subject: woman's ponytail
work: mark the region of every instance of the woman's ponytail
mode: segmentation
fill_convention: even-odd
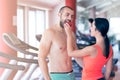
[[[110,49],[110,44],[108,36],[107,35],[104,37],[105,43],[105,49],[106,47],[105,53],[105,57],[108,58]]]

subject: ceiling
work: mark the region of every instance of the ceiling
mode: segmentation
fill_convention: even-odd
[[[51,6],[56,6],[57,5],[62,1],[64,0],[32,0],[30,1],[35,1],[40,3],[47,4]]]
[[[95,7],[96,11],[96,12],[101,13],[106,11],[110,9],[119,5],[120,5],[120,0],[76,0],[77,2],[77,11],[80,12],[88,11],[90,8]],[[40,3],[44,5],[48,5],[48,7],[54,7],[60,3],[61,2],[65,0],[19,0],[17,1],[22,1],[35,2],[39,4]]]
[[[59,4],[61,4],[59,3],[65,0],[18,0],[18,3],[23,3],[21,4],[26,3],[31,3],[35,4],[33,3],[37,4],[35,3],[42,5],[44,5],[50,8],[54,7]]]
[[[90,8],[95,7],[96,12],[101,13],[102,13],[111,9],[112,8],[116,7],[116,6],[120,5],[120,0],[77,0],[77,10],[83,12],[84,11],[88,11]]]

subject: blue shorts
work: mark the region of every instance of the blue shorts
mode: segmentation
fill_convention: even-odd
[[[60,72],[62,73],[56,72],[51,72],[50,74],[51,80],[75,80],[75,76],[73,72],[73,71],[69,72],[62,72],[64,73]]]

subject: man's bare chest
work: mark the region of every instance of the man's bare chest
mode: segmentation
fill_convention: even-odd
[[[59,35],[55,34],[55,36],[53,38],[52,45],[55,46],[53,47],[58,49],[64,51],[64,49],[66,49],[67,44],[67,40],[66,35],[60,34]]]

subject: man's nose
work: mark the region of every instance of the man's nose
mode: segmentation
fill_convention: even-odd
[[[70,20],[71,22],[72,19],[71,15],[70,17],[69,15],[68,20]]]

